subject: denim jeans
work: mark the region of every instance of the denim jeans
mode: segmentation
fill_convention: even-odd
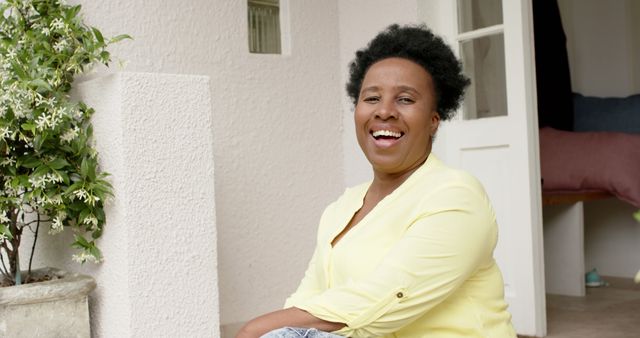
[[[260,338],[344,338],[341,336],[329,333],[312,328],[299,328],[285,327],[283,328],[274,330],[267,333],[261,336]]]

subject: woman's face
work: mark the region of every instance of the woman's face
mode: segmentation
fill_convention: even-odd
[[[425,161],[431,151],[432,137],[437,130],[440,120],[436,110],[436,95],[431,75],[422,67],[410,60],[395,57],[378,61],[371,66],[364,77],[355,111],[356,135],[360,146],[376,173],[393,174],[403,174],[416,168]]]

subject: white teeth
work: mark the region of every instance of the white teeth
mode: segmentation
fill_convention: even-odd
[[[395,132],[388,130],[377,130],[372,133],[372,136],[375,137],[383,136],[399,138],[403,135],[399,132]]]

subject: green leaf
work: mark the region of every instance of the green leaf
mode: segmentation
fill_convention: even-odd
[[[85,209],[86,205],[82,202],[77,200],[72,203],[73,204],[68,205],[68,209],[72,210],[73,211],[80,212]]]
[[[9,240],[12,240],[13,238],[13,236],[9,229],[7,228],[2,224],[0,224],[0,234],[4,234]]]
[[[29,79],[29,77],[28,73],[24,70],[22,66],[21,66],[17,63],[14,61],[10,61],[11,64],[15,73],[17,74],[20,79],[21,80],[25,81]]]
[[[94,240],[100,238],[102,234],[103,231],[102,228],[99,228],[92,233],[92,237]]]
[[[70,195],[77,190],[81,189],[83,187],[83,183],[85,182],[80,181],[75,183],[70,186],[65,190],[64,194],[68,196]]]
[[[63,182],[65,185],[69,185],[70,184],[70,180],[68,174],[64,171],[56,171],[62,178]]]
[[[89,163],[89,169],[87,174],[88,178],[92,181],[95,181],[96,177],[96,171],[97,163],[95,160],[91,160]]]
[[[80,172],[80,173],[83,177],[87,177],[87,175],[89,171],[89,161],[87,157],[84,157],[81,163]]]
[[[82,223],[84,219],[88,217],[92,212],[90,209],[86,208],[85,209],[81,211],[78,217],[78,222]]]
[[[40,165],[42,166],[38,166],[37,168],[30,176],[33,178],[45,175],[50,171],[50,168],[45,165]]]
[[[34,124],[30,123],[23,123],[21,126],[22,129],[27,131],[31,131],[33,133],[35,132],[36,126]]]
[[[93,159],[89,157],[84,157],[81,164],[81,174],[82,176],[90,181],[95,181],[96,177],[96,170],[97,162]]]
[[[42,161],[35,157],[28,156],[19,161],[19,165],[26,168],[34,168],[39,166],[42,165]]]
[[[105,50],[100,53],[100,56],[101,62],[106,63],[110,60],[110,54],[109,52]]]
[[[17,177],[20,179],[20,185],[25,186],[23,187],[28,187],[30,185],[29,180],[29,179],[28,175],[21,175]]]
[[[125,39],[129,39],[133,40],[133,38],[127,34],[120,34],[122,35],[118,35],[110,39],[109,41],[110,45],[112,43],[116,43]]]
[[[95,257],[96,257],[97,260],[101,260],[102,259],[102,255],[100,250],[95,245],[93,241],[90,243],[92,244],[89,250],[91,254]]]
[[[95,27],[91,27],[91,28],[96,39],[100,44],[104,44],[104,38],[100,31],[96,28]]]
[[[40,151],[43,145],[47,139],[48,138],[48,134],[47,133],[43,133],[35,136],[33,140],[34,145],[34,149],[37,151]]]
[[[77,16],[81,8],[81,5],[77,5],[70,8],[69,9],[66,14],[66,19],[69,21]]]
[[[103,208],[97,208],[93,211],[95,211],[95,215],[98,220],[103,223],[104,223],[106,216],[105,218],[105,214]]]
[[[640,210],[638,210],[638,211],[633,214],[633,215],[637,222],[640,222]]]
[[[59,170],[66,166],[70,165],[69,164],[65,159],[60,158],[56,158],[55,160],[48,163],[46,164],[51,168],[57,170]]]
[[[75,238],[75,242],[73,245],[79,248],[84,248],[88,249],[90,248],[90,244],[89,243],[84,237],[79,235],[75,235],[74,240]]]
[[[52,87],[45,81],[42,79],[36,79],[29,82],[30,85],[35,86],[39,89],[42,90],[52,91]]]

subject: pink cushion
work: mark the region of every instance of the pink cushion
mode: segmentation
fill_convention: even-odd
[[[548,192],[559,191],[583,192],[592,191],[607,191],[620,199],[640,208],[640,134],[630,134],[610,132],[571,132],[561,131],[550,128],[541,128],[540,133],[540,147],[541,171],[543,182],[543,190]]]

